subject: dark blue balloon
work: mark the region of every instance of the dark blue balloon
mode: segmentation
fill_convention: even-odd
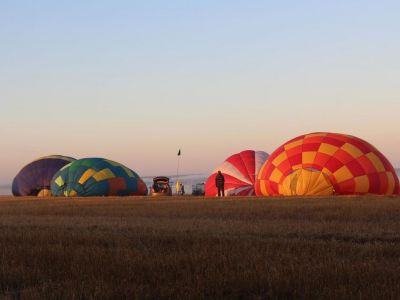
[[[23,168],[22,169],[13,180],[12,189],[13,196],[40,196],[51,195],[50,188],[51,180],[55,173],[66,165],[75,160],[74,158],[56,155],[40,158],[30,163]]]

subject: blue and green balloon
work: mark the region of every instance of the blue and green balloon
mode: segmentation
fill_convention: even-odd
[[[74,161],[60,169],[53,177],[51,184],[51,191],[54,196],[77,196],[81,197],[90,196],[117,196],[140,195],[147,195],[147,187],[143,180],[135,172],[121,164],[113,161],[101,158],[87,158]]]

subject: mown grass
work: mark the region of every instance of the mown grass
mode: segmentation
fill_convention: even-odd
[[[0,197],[0,298],[11,299],[207,299],[358,299],[399,298],[400,291],[400,197],[343,197],[310,199],[256,198],[226,198],[222,200],[189,197],[151,198],[129,198],[45,199]]]

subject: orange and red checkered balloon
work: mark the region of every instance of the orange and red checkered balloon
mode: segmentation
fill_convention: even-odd
[[[399,194],[399,180],[392,165],[375,147],[363,140],[353,136],[333,133],[318,132],[304,135],[292,139],[275,150],[261,168],[256,180],[255,189],[257,195],[320,195],[337,194],[341,195],[362,194]]]

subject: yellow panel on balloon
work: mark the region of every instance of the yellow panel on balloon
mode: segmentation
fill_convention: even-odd
[[[286,144],[284,147],[284,148],[286,151],[295,147],[303,144],[303,139],[299,140],[293,142],[289,144]]]
[[[115,176],[111,170],[107,168],[96,173],[93,177],[97,181],[108,180],[106,179],[114,178]]]
[[[312,137],[323,137],[327,136],[327,133],[310,133],[312,134],[307,134],[305,137],[305,139]]]
[[[336,152],[339,148],[336,146],[329,144],[325,143],[321,143],[321,144],[318,151],[319,152],[329,155],[332,155],[336,153]]]
[[[122,167],[125,171],[129,177],[134,177],[134,175],[132,171],[131,170],[124,166],[122,166]]]
[[[352,178],[353,176],[349,169],[345,166],[342,166],[342,167],[333,173],[333,174],[335,177],[337,182],[340,183]]]
[[[274,170],[271,175],[270,178],[270,180],[276,183],[279,183],[283,175],[282,172],[278,169],[274,169]]]
[[[355,193],[368,193],[370,184],[369,183],[369,179],[367,175],[365,175],[361,176],[355,177]]]
[[[363,154],[363,152],[359,149],[353,145],[349,143],[345,143],[341,148],[349,154],[354,158],[358,158],[362,156]]]
[[[393,172],[386,172],[386,173],[388,180],[388,189],[386,193],[388,195],[389,195],[393,194],[395,187],[395,179],[392,173]]]
[[[78,182],[82,185],[92,176],[96,173],[96,170],[92,169],[87,169],[80,178]]]
[[[60,176],[56,178],[55,182],[59,187],[63,186],[65,182],[64,181],[62,177]]]
[[[288,159],[287,153],[285,152],[283,152],[277,156],[272,162],[272,164],[276,167],[280,165],[283,161]]]
[[[371,161],[378,172],[384,172],[385,170],[385,168],[378,156],[375,153],[371,152],[367,154],[366,157]]]
[[[260,190],[262,194],[262,195],[266,196],[269,195],[269,194],[266,188],[265,181],[266,180],[261,180],[260,183]]]
[[[317,152],[313,151],[302,152],[302,163],[305,164],[312,164],[314,163]]]

